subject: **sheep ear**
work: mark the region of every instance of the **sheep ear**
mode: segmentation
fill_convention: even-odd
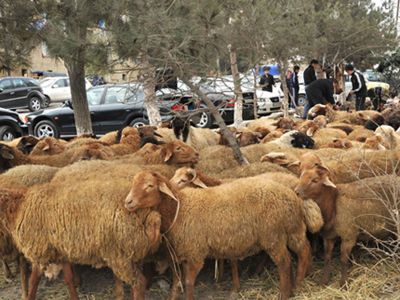
[[[159,184],[159,191],[167,195],[177,201],[178,201],[178,200],[174,194],[165,182],[161,181]]]
[[[208,186],[206,184],[201,181],[199,177],[195,177],[192,181],[192,183],[202,188],[208,188]]]
[[[42,150],[49,150],[50,148],[49,144],[46,144],[43,148]]]
[[[164,152],[165,156],[164,157],[164,162],[166,162],[170,160],[173,154],[173,152],[168,146],[167,148],[163,148],[165,149]]]
[[[306,131],[306,135],[312,137],[314,134],[316,130],[313,129],[315,128],[308,128],[307,133]]]
[[[316,164],[316,165],[318,173],[321,175],[326,175],[330,174],[330,170],[325,166],[319,163]]]
[[[0,151],[0,155],[5,159],[11,160],[14,159],[14,155],[11,152],[11,151],[5,148],[2,148]]]
[[[333,188],[337,188],[335,184],[330,180],[328,176],[324,176],[322,183],[326,186],[333,187]]]
[[[164,137],[155,131],[154,133],[154,137],[155,136],[162,138]]]
[[[380,143],[378,145],[378,150],[387,150],[387,148],[383,145]]]
[[[288,163],[288,167],[300,166],[301,162],[298,160],[293,162],[289,164]]]

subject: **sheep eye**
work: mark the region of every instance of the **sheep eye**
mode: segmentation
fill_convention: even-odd
[[[147,190],[149,190],[153,188],[155,186],[152,185],[148,185],[144,188]]]
[[[319,180],[318,179],[314,179],[313,178],[312,183],[318,183]]]

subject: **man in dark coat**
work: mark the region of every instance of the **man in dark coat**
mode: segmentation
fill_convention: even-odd
[[[319,64],[318,60],[314,59],[312,59],[309,65],[305,70],[303,73],[303,76],[305,88],[309,85],[316,80],[316,68],[317,68]],[[304,110],[303,117],[305,120],[307,117],[308,112],[311,106],[310,105],[308,101],[306,99],[306,102],[304,106]]]
[[[325,104],[329,103],[335,106],[335,101],[333,96],[335,90],[338,90],[338,81],[335,79],[320,79],[313,82],[307,86],[306,90],[307,100],[310,106],[310,108],[317,104]]]
[[[269,75],[270,67],[266,66],[265,68],[264,66],[264,74],[261,78],[259,82],[260,86],[261,86],[263,91],[267,91],[272,92],[273,88],[273,87],[275,84],[275,82],[273,77],[270,73]]]
[[[350,95],[355,94],[356,98],[356,109],[357,111],[366,109],[365,108],[365,101],[367,93],[367,89],[364,77],[360,72],[354,70],[354,66],[350,64],[349,64],[345,66],[345,70],[350,77],[351,75],[352,89],[349,94]]]
[[[294,103],[292,103],[293,108],[298,106],[299,89],[299,85],[298,74],[300,70],[300,67],[296,65],[293,70],[295,71],[293,72],[290,80],[290,84],[292,99]]]

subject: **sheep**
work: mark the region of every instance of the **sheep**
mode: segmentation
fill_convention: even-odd
[[[276,139],[282,136],[285,132],[284,130],[280,129],[276,129],[267,134],[260,142],[261,143],[267,143]]]
[[[375,135],[382,137],[383,141],[388,145],[387,149],[396,149],[400,144],[400,135],[398,135],[395,131],[393,127],[387,125],[383,125],[378,127],[375,131]]]
[[[238,143],[240,147],[244,147],[250,145],[259,143],[263,135],[263,133],[251,131],[245,128],[237,129],[233,127],[228,127],[231,132],[235,135],[237,142]],[[220,134],[219,144],[222,145],[229,145],[229,144],[226,138],[222,135],[220,131],[217,132]]]
[[[348,149],[353,147],[353,143],[347,139],[335,138],[331,140],[333,141],[326,144],[320,146],[320,148],[333,148],[344,149]]]
[[[388,117],[387,116],[386,121],[387,125],[388,125],[394,128],[395,131],[399,130],[400,126],[400,110],[398,109],[389,114]]]
[[[141,144],[140,142],[140,147],[142,147],[147,143],[160,144],[165,143],[165,142],[157,140],[157,137],[163,138],[162,137],[157,131],[156,132],[157,128],[156,126],[150,126],[146,125],[138,128],[137,127],[140,136]]]
[[[348,139],[352,141],[365,142],[366,139],[370,137],[374,136],[374,132],[368,129],[362,128],[358,128],[354,130],[348,135]]]
[[[278,129],[289,130],[293,130],[296,128],[296,124],[294,120],[290,118],[286,117],[281,117],[277,122],[272,124],[273,125],[277,127]]]
[[[113,131],[109,132],[98,139],[98,141],[105,143],[110,145],[119,143],[120,137],[120,131],[118,130]]]
[[[390,149],[390,145],[384,141],[384,140],[381,136],[377,135],[373,135],[373,136],[367,138],[361,148],[363,149],[380,150],[385,150]]]
[[[29,154],[32,150],[35,145],[39,142],[39,139],[33,136],[23,136],[8,142],[2,141],[1,143],[6,145],[12,147],[16,148],[25,154]]]
[[[276,124],[276,120],[275,120],[271,118],[259,118],[259,119],[248,122],[246,127],[250,130],[254,132],[256,128],[260,127],[268,129],[269,131],[273,131],[278,128],[273,124]]]
[[[342,139],[347,138],[347,134],[343,131],[338,129],[330,128],[323,128],[316,131],[316,132],[312,137],[314,140],[316,145],[314,145],[318,148],[333,141],[333,139]]]
[[[297,126],[297,130],[309,136],[313,136],[315,133],[317,131],[322,128],[325,128],[327,124],[327,122],[326,117],[321,115],[322,116],[318,116],[312,120],[307,120],[303,122]]]
[[[64,152],[56,155],[46,156],[41,155],[39,156],[31,156],[25,155],[17,149],[0,144],[0,173],[18,165],[30,164],[41,165],[45,165],[57,167],[62,167],[80,160],[95,159],[109,159],[114,155],[108,149],[97,144],[93,144],[74,149],[67,150]]]
[[[157,250],[160,240],[160,228],[161,222],[160,215],[154,212],[144,211],[139,214],[127,214],[123,207],[123,199],[129,191],[129,182],[118,182],[90,180],[83,182],[75,182],[73,186],[67,182],[42,185],[33,187],[25,193],[12,190],[0,190],[0,216],[17,247],[32,264],[28,299],[34,299],[42,271],[51,264],[62,264],[65,272],[71,274],[70,263],[91,265],[97,267],[109,266],[117,277],[130,285],[143,282],[143,277],[136,263],[142,260],[148,253]],[[71,276],[67,276],[66,281],[72,299],[78,299]],[[138,292],[142,289],[139,285]]]
[[[65,151],[66,145],[68,143],[60,139],[56,139],[52,137],[47,137],[41,140],[35,145],[30,153],[31,156],[40,155],[52,155],[61,153]]]
[[[206,257],[211,257],[219,259],[228,258],[242,258],[260,250],[266,251],[278,267],[280,278],[280,290],[282,299],[288,299],[292,290],[290,275],[291,263],[287,246],[296,253],[299,259],[296,280],[297,287],[304,278],[310,265],[311,259],[310,247],[305,235],[306,227],[300,199],[289,189],[272,181],[266,181],[255,178],[238,179],[233,182],[205,189],[198,189],[188,188],[178,191],[173,188],[166,179],[156,173],[142,172],[134,176],[130,191],[125,200],[125,206],[127,210],[133,212],[152,206],[161,212],[162,220],[161,228],[174,248],[178,263],[184,262],[186,291],[186,299],[193,299],[193,292],[196,276],[201,269]],[[170,297],[175,300],[178,280],[175,275]]]
[[[194,164],[198,163],[199,159],[199,153],[191,147],[183,142],[176,139],[175,141],[159,145],[151,144],[147,144],[143,146],[140,150],[133,154],[120,157],[121,162],[144,164],[160,164],[164,163],[171,164]]]
[[[201,172],[188,167],[183,167],[176,170],[174,176],[168,181],[178,189],[181,189],[191,184],[193,188],[197,186],[203,188],[212,186],[216,186],[222,184],[222,181],[218,179],[210,177]]]
[[[283,134],[282,136],[275,140],[270,142],[270,144],[276,144],[289,147],[294,146],[292,147],[299,148],[305,148],[312,149],[314,146],[314,140],[305,134],[295,130],[294,130]]]
[[[49,182],[60,169],[59,168],[43,165],[22,165],[11,169],[0,175],[0,186],[3,188],[19,188],[30,187],[34,185]]]
[[[360,235],[365,232],[364,237],[381,236],[388,235],[391,227],[388,209],[385,203],[392,203],[397,200],[398,196],[395,190],[400,185],[400,179],[395,175],[389,175],[365,179],[348,184],[335,185],[330,179],[329,171],[324,165],[317,165],[310,169],[303,171],[299,184],[296,188],[296,193],[305,199],[310,198],[314,199],[320,207],[324,220],[324,225],[321,231],[324,242],[325,253],[324,258],[325,262],[322,283],[327,284],[329,280],[331,258],[336,238],[340,236],[341,242],[341,277],[340,284],[344,285],[347,280],[347,273],[350,253]]]

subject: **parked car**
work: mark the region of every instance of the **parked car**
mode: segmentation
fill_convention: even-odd
[[[0,107],[10,109],[28,108],[31,111],[38,111],[42,109],[44,105],[45,97],[42,92],[42,90],[37,81],[33,79],[24,77],[5,77],[0,79]]]
[[[46,98],[47,107],[50,102],[63,102],[71,99],[71,94],[69,77],[64,76],[62,77],[48,77],[40,81],[40,85]],[[85,78],[86,90],[92,87],[91,83]]]
[[[0,108],[0,141],[10,141],[17,137],[19,137],[28,132],[28,128],[26,124],[23,123],[21,118],[19,114],[13,111],[5,109]]]
[[[93,132],[97,135],[102,135],[108,132],[119,129],[126,126],[141,126],[149,123],[146,109],[144,107],[144,94],[142,84],[120,84],[118,85],[105,85],[92,87],[87,92],[87,96],[92,123]],[[60,108],[48,109],[40,112],[32,113],[26,116],[26,122],[29,127],[29,132],[34,135],[40,138],[48,136],[59,137],[72,137],[76,135],[76,131],[73,110],[73,108],[70,101],[66,101]],[[170,93],[162,94],[158,93],[158,102],[162,119],[166,120],[171,118],[171,112],[176,105],[181,101],[181,97]]]

